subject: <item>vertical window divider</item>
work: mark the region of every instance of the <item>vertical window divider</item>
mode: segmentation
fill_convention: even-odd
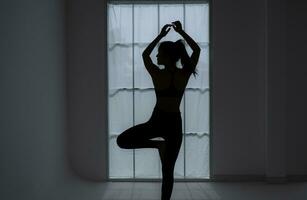
[[[157,13],[158,21],[157,34],[159,34],[160,30],[160,3],[157,3]],[[160,166],[159,171],[160,173],[161,171],[161,177],[162,175],[162,171],[161,170],[162,166],[160,165],[162,165],[160,161],[159,166]],[[153,89],[154,91],[154,88]]]
[[[160,27],[160,4],[159,2],[157,6],[158,16],[157,14],[158,18],[158,33],[159,35]]]
[[[132,4],[132,86],[133,98],[132,102],[133,106],[132,105],[133,113],[133,126],[135,126],[135,88],[134,81],[135,83],[134,76],[134,45],[134,4]],[[133,179],[135,179],[135,149],[133,149]]]
[[[184,154],[183,158],[184,156],[184,180],[186,177],[186,96],[184,91],[183,102],[183,111],[184,109],[183,116],[184,114],[183,121],[183,137],[184,149],[183,149]],[[185,4],[183,1],[183,28],[185,31],[185,15],[186,13],[185,8]]]

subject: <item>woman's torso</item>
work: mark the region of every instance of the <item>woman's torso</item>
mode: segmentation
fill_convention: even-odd
[[[185,72],[187,71],[177,68],[173,72],[165,70],[166,69],[161,70],[157,76],[153,77],[153,83],[155,88],[155,92],[157,101],[155,107],[161,110],[168,112],[179,112],[180,108],[181,99],[182,99],[184,92],[190,76],[192,74]]]

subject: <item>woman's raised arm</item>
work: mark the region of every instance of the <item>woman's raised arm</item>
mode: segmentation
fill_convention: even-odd
[[[174,21],[176,22],[172,22],[174,30],[184,38],[193,51],[193,52],[190,58],[192,63],[192,64],[196,66],[197,63],[199,58],[201,49],[200,48],[196,42],[182,29],[182,25],[181,25],[180,21]]]
[[[152,52],[154,48],[157,44],[170,30],[172,25],[170,24],[165,24],[160,33],[146,48],[143,52],[142,55],[144,64],[146,68],[150,74],[154,73],[155,70],[159,68],[155,65],[153,63],[150,57],[150,55]]]

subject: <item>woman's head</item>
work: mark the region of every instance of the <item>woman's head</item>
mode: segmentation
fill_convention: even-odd
[[[158,61],[158,65],[159,64],[167,65],[176,63],[180,58],[180,55],[176,45],[175,42],[169,41],[164,41],[159,45],[157,57]]]
[[[157,60],[158,64],[165,65],[165,67],[174,66],[175,66],[177,61],[180,59],[181,59],[181,63],[183,68],[185,68],[189,69],[189,65],[190,59],[189,55],[188,55],[183,42],[182,40],[177,40],[176,42],[168,41],[164,41],[160,44],[158,49]],[[196,73],[193,69],[192,73],[195,75]]]

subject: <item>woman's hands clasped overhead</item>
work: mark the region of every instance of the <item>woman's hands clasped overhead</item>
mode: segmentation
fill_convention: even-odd
[[[170,30],[172,26],[171,24],[168,24],[164,25],[160,33],[161,36],[163,37],[167,35],[167,34]]]
[[[180,21],[174,21],[173,23],[172,21],[172,26],[176,32],[180,33],[182,30],[182,25]]]
[[[173,27],[174,30],[178,33],[182,32],[183,31],[182,29],[182,25],[180,21],[175,21],[173,22],[171,23],[173,24],[168,24],[164,25],[162,29],[161,30],[160,34],[162,37],[166,36],[172,27]]]

